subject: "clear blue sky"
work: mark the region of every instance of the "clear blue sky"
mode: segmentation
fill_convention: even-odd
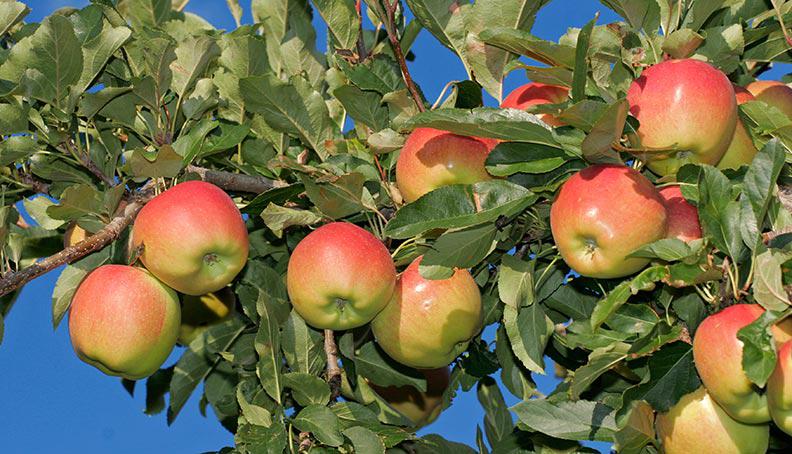
[[[0,348],[0,385],[4,399],[0,409],[0,451],[11,453],[44,453],[111,452],[115,454],[138,453],[194,453],[215,450],[233,443],[233,437],[221,427],[211,413],[205,418],[198,413],[198,391],[171,427],[167,426],[163,415],[150,417],[143,414],[143,392],[131,399],[117,379],[106,376],[77,359],[70,346],[66,323],[53,333],[50,320],[51,295],[57,276],[57,270],[27,285],[6,321],[5,337]],[[442,46],[428,32],[422,31],[414,47],[417,58],[410,64],[411,72],[429,99],[434,100],[448,81],[464,79],[465,73],[456,56]],[[599,10],[601,24],[616,20],[616,16],[595,0],[575,0],[573,9],[570,0],[554,0],[540,14],[533,31],[539,37],[556,40],[568,27],[584,25]],[[422,433],[439,433],[450,439],[473,445],[476,424],[481,424],[483,414],[473,392],[458,395],[452,407]],[[209,19],[216,27],[230,29],[235,25],[222,0],[192,0],[186,9]],[[86,0],[27,0],[33,11],[28,20],[38,21],[61,6],[86,6]],[[506,92],[525,82],[522,72],[515,72],[507,80]],[[554,381],[546,376],[537,376],[536,381],[544,393],[552,389]],[[245,21],[250,22],[249,1],[242,1],[246,11]],[[765,77],[780,77],[784,73],[777,68]],[[509,406],[517,402],[504,390]],[[323,25],[317,20],[321,41],[324,37]]]

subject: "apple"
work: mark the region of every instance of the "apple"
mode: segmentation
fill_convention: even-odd
[[[406,202],[413,202],[428,192],[443,186],[455,184],[470,184],[494,178],[485,169],[485,161],[490,152],[497,144],[498,140],[457,135],[449,132],[430,128],[417,128],[411,132],[405,143],[397,160],[396,169],[396,181],[402,196]]]
[[[768,406],[772,419],[779,428],[788,434],[792,436],[792,341],[786,341],[778,351],[777,361],[776,366],[767,383],[767,392]]]
[[[682,194],[679,186],[675,185],[662,188],[658,191],[664,203],[667,214],[667,238],[677,238],[685,242],[700,238],[702,237],[701,228],[699,222],[697,208],[688,203]]]
[[[211,184],[200,181],[187,181],[168,189],[147,203],[138,214],[131,233],[131,244],[133,248],[143,247],[140,259],[148,270],[167,285],[182,293],[189,295],[201,295],[219,290],[229,284],[246,264],[248,253],[248,236],[244,221],[234,202],[223,190]]]
[[[712,397],[733,418],[741,422],[753,424],[770,421],[766,396],[761,394],[745,374],[742,367],[742,343],[737,337],[737,332],[760,317],[765,310],[757,304],[736,304],[704,319],[697,329],[693,342],[693,352],[695,365],[703,383]],[[778,327],[774,327],[773,332],[778,331]]]
[[[287,274],[287,288],[292,305],[309,325],[321,329],[344,330],[361,326],[369,322],[387,305],[393,294],[396,283],[396,271],[388,249],[371,233],[353,224],[342,222],[333,222],[314,230],[298,243],[289,260]]]
[[[749,92],[754,95],[755,99],[778,109],[792,120],[792,88],[785,84],[778,81],[758,80],[751,83],[746,87]]]
[[[385,400],[389,405],[412,421],[415,427],[423,427],[435,421],[441,412],[442,396],[450,382],[450,370],[447,366],[442,368],[421,370],[427,381],[427,392],[421,392],[410,386],[395,387],[397,386],[381,387],[370,382],[371,388]]]
[[[232,316],[236,302],[236,298],[233,291],[229,286],[218,291],[199,296],[187,295],[182,299],[181,322],[179,333],[178,342],[183,345],[187,345],[209,328],[209,326],[226,320]]]
[[[647,244],[665,237],[667,228],[667,214],[662,199],[650,181],[634,169],[618,165],[594,165],[580,171],[563,184],[551,206],[550,219],[552,234],[559,252],[567,264],[581,275],[598,278],[617,278],[635,273],[648,264],[648,259],[627,257],[634,251]]]
[[[65,247],[69,247],[74,245],[86,239],[89,235],[87,231],[75,223],[72,223],[67,229],[64,234],[63,243]]]
[[[532,82],[521,86],[512,91],[502,102],[500,108],[512,108],[524,110],[536,105],[545,104],[557,104],[565,102],[569,96],[569,89],[566,87]],[[565,124],[552,115],[540,113],[536,115],[547,124],[553,126],[562,126]]]
[[[724,74],[707,63],[691,59],[665,61],[649,67],[630,85],[627,94],[631,114],[641,123],[636,133],[640,143],[633,145],[642,150],[638,155],[652,171],[662,176],[673,174],[685,163],[702,163],[716,165],[729,147],[738,117],[736,101],[732,84]]]
[[[372,331],[380,347],[393,359],[405,365],[420,369],[440,368],[448,365],[467,348],[469,341],[482,329],[482,302],[479,288],[468,271],[463,269],[456,269],[450,278],[439,280],[427,280],[419,274],[420,255],[400,275],[391,301],[374,319],[371,325]]]
[[[733,138],[726,152],[717,165],[718,169],[737,169],[743,165],[749,165],[758,151],[751,137],[742,121],[738,116]],[[735,96],[738,105],[755,99],[753,95],[746,89],[734,84]]]
[[[659,413],[656,419],[656,428],[665,454],[713,453],[724,454],[765,454],[769,444],[769,424],[745,424],[731,418],[712,398],[703,386],[699,389],[682,397],[667,413]]]
[[[180,319],[178,295],[143,268],[120,265],[103,265],[90,273],[80,284],[72,300],[69,315],[69,333],[74,350],[80,359],[109,375],[135,380],[151,375],[164,363],[175,345],[179,331]]]

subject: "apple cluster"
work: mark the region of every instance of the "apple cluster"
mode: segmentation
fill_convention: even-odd
[[[144,206],[135,220],[130,237],[130,260],[136,263],[138,258],[144,267],[112,264],[100,266],[85,277],[74,294],[69,313],[69,331],[73,347],[79,358],[107,374],[132,379],[144,378],[154,373],[166,360],[177,341],[187,345],[210,324],[231,316],[235,303],[234,293],[227,286],[243,268],[247,260],[249,243],[244,221],[234,202],[225,192],[213,185],[199,181],[187,181],[179,184],[161,193]],[[70,240],[79,240],[84,233],[78,231]],[[177,292],[184,295],[181,306]]]

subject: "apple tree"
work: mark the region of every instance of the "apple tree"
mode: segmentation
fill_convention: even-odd
[[[223,453],[340,452],[591,452],[581,441],[609,442],[621,453],[788,452],[792,449],[792,212],[792,88],[779,81],[756,81],[775,62],[792,62],[792,2],[780,0],[601,0],[623,20],[573,24],[557,43],[530,34],[537,14],[548,0],[259,0],[226,2],[239,27],[227,32],[184,10],[187,0],[93,0],[86,8],[60,8],[38,24],[24,21],[30,10],[23,2],[3,0],[0,11],[0,326],[26,282],[64,265],[51,299],[53,328],[67,321],[77,357],[120,379],[127,392],[146,392],[146,412],[174,422],[195,390],[202,389],[200,412],[211,406],[220,424],[234,434],[235,446],[219,449]],[[413,41],[423,29],[458,56],[469,79],[449,82],[438,99],[427,99],[409,70]],[[473,447],[415,432],[452,404],[456,393],[475,389],[485,414]],[[547,396],[537,390],[534,374],[546,374],[552,361],[560,384]],[[505,94],[502,80],[515,70],[531,83]],[[328,48],[317,49],[314,14],[327,26]],[[182,346],[177,362],[161,364],[177,342]],[[250,9],[254,23],[241,25],[243,7]],[[485,91],[501,107],[483,107]],[[507,408],[505,392],[520,402]]]

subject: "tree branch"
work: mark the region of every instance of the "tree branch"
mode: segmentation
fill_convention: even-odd
[[[356,43],[357,50],[358,54],[358,62],[365,60],[368,56],[368,51],[365,44],[364,34],[363,27],[363,22],[361,2],[363,0],[356,0],[355,6],[358,17],[358,39]]]
[[[326,373],[326,378],[331,390],[331,399],[334,400],[340,395],[341,375],[341,370],[338,365],[338,353],[337,346],[334,339],[334,331],[326,328],[324,331],[324,348],[327,360]]]
[[[386,30],[395,56],[401,69],[402,75],[408,89],[414,100],[419,112],[424,112],[426,109],[424,105],[423,100],[410,74],[397,34],[395,19],[395,14],[400,0],[386,0],[385,2],[387,19]]]
[[[69,152],[74,156],[79,159],[83,166],[99,179],[109,186],[115,186],[116,182],[113,178],[109,177],[103,173],[92,159],[85,153],[80,153],[76,150],[71,142],[71,138],[63,142]]]
[[[20,172],[19,176],[20,182],[26,185],[30,186],[31,189],[37,193],[45,194],[49,194],[49,184],[41,181],[35,178],[31,174],[24,172]]]
[[[225,190],[258,194],[277,187],[284,187],[286,184],[280,181],[272,180],[267,178],[214,170],[196,166],[188,165],[186,169],[187,172],[198,174],[202,180],[215,185]]]

